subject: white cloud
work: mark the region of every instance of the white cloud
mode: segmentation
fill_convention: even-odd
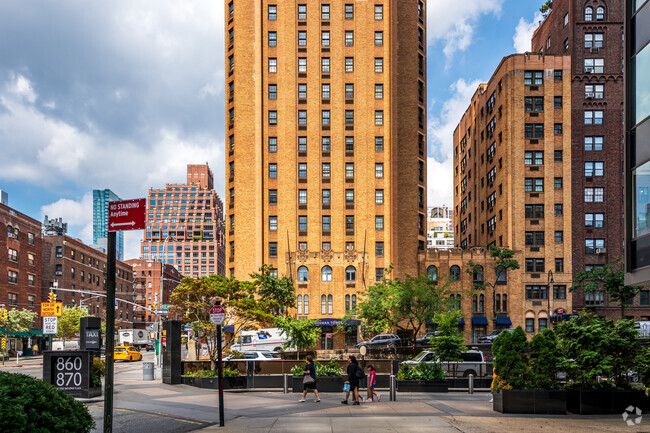
[[[444,102],[438,117],[431,115],[428,120],[428,135],[430,142],[429,156],[427,164],[428,178],[428,206],[443,205],[441,204],[453,205],[453,133],[457,125],[470,103],[471,99],[482,80],[475,80],[467,83],[464,79],[459,79],[450,86],[453,96]]]
[[[515,33],[513,37],[514,47],[517,53],[521,53],[531,51],[531,41],[534,30],[539,26],[539,22],[543,20],[542,12],[536,11],[533,19],[531,22],[527,22],[522,16],[519,21],[515,29]]]
[[[428,43],[432,44],[442,40],[444,44],[443,52],[448,59],[457,51],[464,51],[470,44],[472,40],[475,26],[481,15],[492,14],[499,18],[504,0],[464,0],[460,1],[442,0],[427,0],[427,35]]]
[[[51,219],[58,218],[62,218],[63,222],[68,223],[68,234],[73,237],[78,238],[88,245],[92,245],[93,229],[92,224],[93,202],[93,197],[92,192],[87,192],[79,200],[65,199],[60,199],[55,202],[41,206],[41,221],[46,214]]]

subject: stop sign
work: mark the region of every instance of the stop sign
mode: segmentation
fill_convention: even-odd
[[[211,309],[209,313],[210,319],[211,322],[216,325],[220,325],[224,322],[225,318],[225,311],[223,307],[219,305],[214,305]]]

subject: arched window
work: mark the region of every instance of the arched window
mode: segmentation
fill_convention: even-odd
[[[483,284],[484,278],[484,271],[482,266],[477,264],[474,268],[473,277],[473,282],[476,284]]]
[[[437,279],[437,267],[433,265],[432,265],[427,268],[427,278],[431,281],[436,281]]]
[[[350,310],[350,295],[346,295],[345,298],[345,310],[346,312]]]
[[[356,308],[357,299],[356,295],[352,295],[351,297],[352,301],[351,309],[352,309],[353,311],[357,309]]]
[[[502,296],[502,312],[507,312],[507,296],[508,295],[504,294]]]
[[[460,281],[460,267],[456,265],[455,265],[450,268],[450,279],[453,281]]]
[[[584,20],[587,21],[592,21],[593,19],[593,8],[589,6],[587,6],[584,11]]]
[[[309,272],[307,267],[305,266],[300,266],[298,269],[298,282],[305,282],[309,281]]]
[[[459,294],[457,294],[456,297],[457,310],[460,311],[461,311],[461,295]]]
[[[356,281],[356,268],[353,266],[348,266],[345,271],[345,281]]]
[[[328,314],[332,314],[333,310],[333,297],[332,295],[328,295],[327,300],[327,304]]]
[[[321,314],[326,314],[327,309],[326,304],[327,300],[326,295],[322,295],[321,298]]]
[[[324,281],[332,281],[332,268],[329,266],[325,266],[322,268],[321,275],[321,280]]]
[[[484,312],[484,296],[482,293],[479,297],[479,312],[482,313]]]
[[[302,314],[303,312],[303,299],[302,295],[298,295],[297,298],[297,306],[298,314]]]
[[[605,17],[605,11],[604,7],[600,6],[596,8],[596,21],[603,21]]]
[[[478,312],[478,299],[477,295],[473,295],[472,300],[472,310],[475,314],[476,313]]]
[[[498,312],[500,312],[500,309],[501,295],[499,294],[496,295],[495,310]]]
[[[309,314],[309,295],[304,295],[304,314]]]

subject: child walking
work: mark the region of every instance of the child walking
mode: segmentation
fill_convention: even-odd
[[[381,396],[374,391],[376,384],[376,372],[373,366],[369,364],[368,368],[369,372],[368,377],[368,388],[367,386],[368,397],[365,402],[373,402],[373,395],[377,397],[379,402],[381,400]]]

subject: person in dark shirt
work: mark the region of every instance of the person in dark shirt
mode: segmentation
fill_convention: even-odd
[[[303,378],[306,374],[310,376],[315,380],[312,383],[303,385],[303,393],[302,398],[299,402],[304,402],[308,391],[310,389],[314,391],[316,398],[315,402],[320,402],[319,394],[317,388],[317,382],[315,368],[313,361],[313,357],[309,354],[306,358],[307,363],[305,371],[303,371]]]
[[[344,404],[348,404],[348,399],[351,391],[353,394],[353,405],[359,405],[359,380],[357,377],[357,370],[360,368],[357,361],[355,356],[349,354],[348,360],[348,364],[347,371],[348,379],[345,383],[350,385],[350,391],[345,392],[345,399],[340,403]]]

